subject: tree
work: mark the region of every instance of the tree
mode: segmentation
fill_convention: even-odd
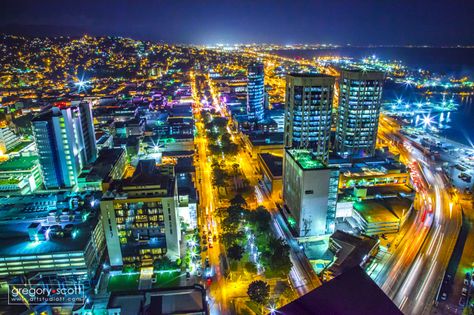
[[[255,264],[256,263],[250,262],[252,261],[248,261],[244,264],[244,268],[248,271],[246,272],[253,273],[257,273],[257,268]]]
[[[221,236],[221,239],[225,247],[228,248],[232,246],[235,243],[243,238],[244,236],[243,232],[241,231],[233,232],[235,231],[226,231],[228,232],[224,232]]]
[[[283,275],[287,275],[291,269],[292,265],[289,255],[290,248],[289,247],[284,240],[280,238],[270,237],[268,241],[267,251],[266,249],[262,254],[262,262],[266,268],[275,272]]]
[[[251,212],[250,211],[250,216],[249,220],[255,223],[257,227],[260,232],[268,232],[270,229],[271,216],[270,214],[265,207],[261,206],[258,206],[255,211]]]
[[[236,261],[240,261],[241,260],[243,256],[244,250],[241,246],[237,244],[234,244],[228,248],[227,251],[227,256],[231,259]]]
[[[251,282],[248,288],[247,293],[250,299],[255,302],[261,305],[264,305],[268,301],[270,292],[270,286],[265,282],[261,280],[257,280],[252,282]]]
[[[166,270],[175,269],[177,268],[177,264],[171,261],[168,257],[164,256],[163,258],[159,259],[154,262],[154,269],[159,270]]]
[[[247,203],[245,199],[241,194],[236,194],[230,201],[231,205],[237,205],[243,207],[243,206],[247,206]]]

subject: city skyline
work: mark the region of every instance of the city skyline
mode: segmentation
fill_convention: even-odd
[[[134,315],[138,314],[255,315],[311,315],[315,314],[386,315],[474,314],[474,33],[474,2],[437,0],[401,1],[220,0],[142,1],[116,0],[69,2],[61,1],[5,0],[0,11],[0,314]]]

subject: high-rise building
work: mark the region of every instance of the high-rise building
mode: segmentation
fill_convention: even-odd
[[[376,142],[381,102],[382,88],[384,77],[384,73],[377,71],[368,71],[360,69],[345,69],[341,71],[339,83],[340,90],[337,120],[336,141],[336,148],[338,153],[344,156],[370,156],[374,155]]]
[[[152,267],[155,261],[165,256],[175,260],[180,257],[180,249],[179,244],[181,237],[181,231],[178,213],[177,186],[174,176],[166,174],[157,168],[154,160],[142,160],[138,164],[135,172],[132,177],[119,181],[115,190],[105,193],[101,201],[101,211],[110,263],[113,268],[120,268],[124,266]]]
[[[285,147],[297,149],[307,149],[312,151],[316,157],[324,162],[328,161],[331,124],[332,103],[335,79],[334,77],[322,74],[289,74],[286,80],[285,132]]]
[[[248,66],[248,74],[247,97],[247,114],[250,121],[262,121],[264,118],[265,90],[264,79],[264,65],[261,63],[253,63]]]
[[[84,105],[77,107],[50,107],[42,112],[32,120],[33,134],[34,135],[41,167],[44,185],[48,189],[71,187],[76,186],[78,176],[85,164],[95,159],[97,154],[94,136],[94,128],[92,124],[92,116],[90,112],[90,107]]]
[[[80,126],[82,127],[82,131],[84,144],[84,155],[86,163],[90,163],[96,160],[97,156],[97,151],[92,111],[91,102],[81,102],[76,106],[79,112],[80,118]]]
[[[303,149],[285,149],[283,180],[283,198],[285,203],[284,212],[299,237],[307,237],[324,235],[333,233],[335,228],[336,207],[338,188],[339,171],[338,167],[329,167],[315,157],[314,153],[309,150]]]

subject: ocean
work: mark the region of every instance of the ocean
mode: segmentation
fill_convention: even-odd
[[[330,55],[360,59],[375,55],[377,58],[387,60],[398,60],[412,69],[420,69],[428,70],[435,73],[446,75],[452,75],[458,77],[467,76],[474,82],[474,48],[412,48],[398,47],[394,48],[384,47],[374,48],[352,47],[345,47],[343,48],[312,50],[284,50],[274,51],[272,52],[283,56],[292,57],[311,58],[319,56],[326,56]],[[442,117],[439,113],[431,115],[435,123],[443,120],[443,128],[439,130],[440,135],[444,136],[449,139],[474,147],[474,108],[474,96],[464,97],[454,96],[453,99],[459,105],[458,109],[449,114],[450,120],[446,121],[446,112]],[[426,100],[427,98],[421,95],[414,89],[399,85],[387,85],[384,90],[383,99],[389,102],[399,98],[413,102]],[[431,96],[428,100],[435,101],[441,101],[436,99],[442,96]],[[449,94],[447,98],[452,98]]]

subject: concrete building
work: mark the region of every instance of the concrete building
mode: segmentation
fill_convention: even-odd
[[[42,185],[42,179],[38,156],[17,156],[19,157],[14,157],[0,164],[0,193],[4,195],[22,195],[29,194],[33,192]]]
[[[300,237],[309,237],[330,234],[334,231],[335,223],[339,170],[335,167],[329,167],[315,157],[313,153],[309,150],[286,149],[284,158],[283,181],[283,198],[285,205],[286,214],[290,223]]]
[[[104,192],[108,190],[112,181],[121,179],[125,171],[127,160],[126,151],[122,148],[104,148],[99,153],[99,155],[95,162],[90,166],[84,169],[78,179],[78,188],[80,191],[93,190],[100,190]]]
[[[49,284],[51,279],[68,279],[86,284],[90,282],[100,267],[105,249],[104,232],[95,211],[89,204],[88,199],[73,195],[69,196],[49,194],[6,198],[0,199],[0,237],[2,241],[0,248],[0,279],[4,280],[16,275],[25,275],[29,283],[43,281]]]
[[[282,193],[283,157],[275,155],[268,153],[259,153],[258,156],[258,165],[261,171],[262,177],[261,183],[270,196],[276,200],[280,199]]]
[[[247,114],[250,121],[255,121],[257,122],[263,120],[264,116],[265,91],[264,78],[264,67],[263,63],[253,63],[248,66],[248,72],[247,95]]]
[[[104,227],[110,263],[113,268],[120,269],[125,265],[134,267],[138,269],[144,267],[151,267],[155,261],[166,255],[171,259],[175,260],[180,257],[180,250],[179,246],[181,235],[181,229],[178,216],[177,201],[177,187],[175,177],[162,174],[155,164],[155,160],[142,160],[138,164],[135,172],[132,177],[119,181],[114,189],[104,194],[101,203],[102,222]]]
[[[382,72],[359,69],[342,69],[339,83],[339,103],[337,111],[336,144],[336,148],[338,153],[344,156],[370,156],[374,155],[376,142],[381,103],[382,90],[384,75]]]
[[[284,135],[282,132],[266,133],[256,133],[242,134],[242,139],[248,152],[254,160],[257,160],[258,154],[265,153],[270,153],[280,155],[284,154],[283,153],[284,146],[283,141]]]
[[[287,76],[286,83],[285,134],[284,143],[286,148],[301,149],[308,149],[312,151],[316,157],[324,162],[328,162],[330,143],[331,121],[332,107],[335,78],[324,74],[291,74]]]
[[[394,197],[390,198],[384,198],[358,201],[353,204],[353,217],[356,223],[354,227],[360,230],[360,232],[366,235],[373,235],[395,233],[399,231],[409,215],[412,209],[412,203],[409,199],[398,197]]]

